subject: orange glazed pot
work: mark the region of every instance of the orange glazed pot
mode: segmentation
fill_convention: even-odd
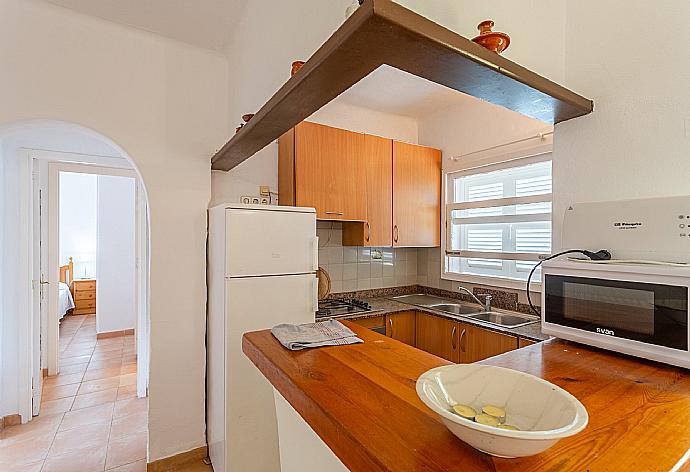
[[[481,34],[471,40],[490,50],[499,54],[509,47],[510,42],[510,38],[506,33],[500,32],[493,32],[492,29],[494,26],[494,21],[490,20],[485,20],[478,25],[478,29]]]

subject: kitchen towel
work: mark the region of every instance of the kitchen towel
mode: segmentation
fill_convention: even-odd
[[[339,322],[334,320],[299,325],[283,324],[278,325],[272,328],[271,332],[278,341],[287,348],[291,350],[299,350],[307,348],[312,348],[324,346],[345,345],[350,344],[361,343],[364,341],[357,337],[354,332]]]

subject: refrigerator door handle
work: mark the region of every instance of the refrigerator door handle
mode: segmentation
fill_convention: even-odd
[[[313,281],[313,307],[312,305],[313,310],[312,310],[315,314],[318,310],[319,292],[319,285],[318,278],[315,277]]]
[[[313,246],[312,251],[313,249],[312,260],[313,261],[312,266],[314,271],[317,271],[319,267],[318,266],[318,257],[319,243],[318,245],[319,240],[318,236],[315,236],[313,240]]]

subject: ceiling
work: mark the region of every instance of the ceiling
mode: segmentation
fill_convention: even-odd
[[[446,108],[453,107],[465,107],[481,105],[486,106],[486,102],[392,67],[383,65],[337,97],[333,102],[371,109],[386,113],[414,118],[420,118]]]
[[[221,50],[227,43],[234,26],[239,19],[242,10],[249,0],[44,0],[50,3],[106,20],[151,32],[203,48]]]

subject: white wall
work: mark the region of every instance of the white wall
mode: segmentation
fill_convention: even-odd
[[[60,202],[59,213],[59,265],[66,265],[72,256],[74,265],[73,278],[96,278],[96,258],[97,194],[97,175],[62,172],[59,175]]]
[[[97,277],[96,314],[97,332],[102,333],[135,328],[137,320],[136,312],[135,273],[135,178],[112,176],[97,176],[97,209],[98,213],[97,228]]]
[[[150,210],[151,264],[150,278],[151,340],[149,428],[149,459],[154,460],[204,445],[205,309],[206,291],[205,276],[206,211],[210,195],[209,157],[228,139],[228,68],[226,59],[221,55],[85,16],[41,2],[18,0],[0,0],[0,62],[4,65],[0,78],[0,126],[23,120],[46,118],[76,123],[106,136],[119,145],[132,159],[146,187]],[[184,296],[170,296],[170,287],[184,287]]]
[[[633,198],[690,194],[690,96],[687,85],[690,81],[690,62],[681,50],[669,45],[687,44],[690,38],[687,22],[690,17],[690,3],[681,1],[647,2],[640,0],[627,1],[624,9],[613,2],[583,0],[568,2],[566,33],[566,83],[595,102],[594,114],[557,125],[554,155],[554,239],[556,250],[560,245],[562,215],[570,202],[611,200]],[[603,31],[623,47],[603,47],[595,37],[594,31]],[[663,41],[659,40],[659,25],[663,25]]]
[[[566,11],[566,0],[496,0],[489,2],[485,0],[396,0],[400,4],[470,39],[478,35],[477,25],[483,20],[492,19],[496,24],[494,30],[508,33],[511,37],[511,45],[502,55],[558,83],[562,83],[564,78],[565,52],[565,36],[563,28]],[[592,32],[587,27],[582,30]]]
[[[291,63],[296,60],[306,60],[342,24],[346,7],[350,4],[350,0],[302,0],[295,2],[264,0],[253,0],[244,7],[242,20],[238,22],[225,53],[231,62],[231,73],[229,77],[229,115],[233,128],[241,123],[242,114],[256,112],[280,87],[290,76]],[[229,172],[214,171],[212,175],[213,205],[224,201],[237,202],[241,195],[257,195],[259,185],[269,185],[273,191],[277,191],[277,144],[272,144]]]

